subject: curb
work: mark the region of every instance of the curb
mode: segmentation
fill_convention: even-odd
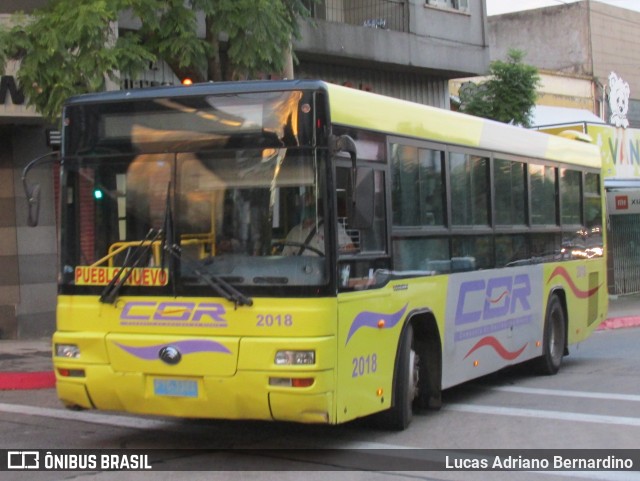
[[[0,372],[0,391],[5,390],[20,390],[43,389],[49,389],[55,387],[56,379],[53,371],[45,371],[41,372]]]
[[[640,326],[640,317],[634,316],[628,317],[622,317],[610,318],[604,321],[598,326],[596,330],[609,330],[613,329],[635,327]]]

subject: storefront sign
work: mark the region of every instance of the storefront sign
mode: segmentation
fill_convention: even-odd
[[[629,84],[620,77],[615,72],[611,72],[609,76],[609,105],[611,112],[610,123],[617,127],[627,128],[629,124],[627,117],[629,107],[630,89]]]
[[[629,128],[628,115],[630,91],[629,84],[615,73],[611,72],[608,79],[608,101],[611,114],[610,119],[611,125],[587,125],[587,132],[601,149],[603,168],[602,172],[605,179],[640,179],[640,129]],[[617,205],[615,201],[609,204],[613,209]],[[624,201],[620,199],[620,206]]]
[[[640,214],[640,190],[630,189],[619,189],[621,190],[609,191],[607,193],[607,207],[609,214],[615,215],[636,214]]]
[[[6,104],[10,99],[12,104],[17,105],[23,105],[25,102],[25,98],[23,93],[18,87],[14,77],[8,75],[0,76],[0,104]]]
[[[605,179],[609,178],[628,179],[640,179],[640,129],[625,128],[606,125],[601,125],[587,124],[587,133],[600,148],[602,156],[603,170],[603,175]]]
[[[23,91],[20,89],[15,75],[18,69],[18,64],[14,61],[9,61],[4,74],[0,74],[0,117],[9,117],[36,118],[40,117],[34,107],[27,105],[27,100]]]

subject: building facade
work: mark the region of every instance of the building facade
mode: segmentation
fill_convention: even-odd
[[[302,39],[293,46],[300,63],[295,68],[297,78],[319,78],[395,97],[449,109],[448,80],[463,76],[484,74],[488,69],[489,53],[486,36],[486,11],[485,0],[469,2],[456,0],[325,0],[314,7],[315,26],[310,24],[303,25]]]
[[[611,115],[607,99],[610,72],[615,72],[629,84],[631,93],[627,118],[631,128],[640,128],[640,71],[636,68],[640,63],[640,39],[637,35],[637,30],[640,25],[640,13],[591,0],[583,0],[573,3],[488,17],[488,34],[491,60],[504,59],[508,50],[512,47],[526,52],[526,62],[543,70],[567,76],[591,79],[593,113],[604,119]]]
[[[525,61],[547,72],[551,72],[564,83],[564,93],[552,103],[548,95],[540,95],[539,104],[568,106],[570,98],[590,115],[575,116],[570,120],[550,117],[536,126],[553,134],[569,129],[585,132],[600,146],[603,162],[602,170],[607,199],[608,275],[608,291],[614,295],[640,292],[640,72],[637,68],[640,63],[640,40],[636,34],[640,24],[640,13],[590,0],[583,0],[575,3],[488,17],[491,59],[503,58],[509,48],[517,48],[528,53]],[[585,80],[590,82],[590,88],[584,88]]]
[[[293,45],[299,62],[294,69],[296,78],[320,78],[328,81],[444,108],[449,108],[448,80],[452,78],[485,74],[489,63],[485,0],[326,0],[313,4],[314,24],[302,24],[302,39]],[[30,172],[30,180],[42,185],[42,201],[39,225],[33,228],[27,226],[26,202],[21,179],[22,170],[28,161],[50,151],[46,135],[48,128],[37,113],[28,108],[15,79],[17,66],[9,66],[1,73],[0,104],[0,267],[0,339],[45,337],[54,331],[57,267],[55,173],[53,167],[39,167]],[[175,83],[179,80],[160,61],[137,79],[122,79],[121,89]],[[3,0],[0,4],[0,21],[8,21],[9,15],[18,10],[28,12],[45,4],[48,0]],[[120,28],[135,28],[135,21],[123,17],[119,23]]]
[[[57,259],[55,215],[53,188],[53,170],[49,168],[36,168],[31,179],[41,184],[43,201],[41,206],[39,226],[32,228],[27,226],[27,208],[21,180],[22,168],[32,159],[50,151],[47,140],[48,126],[34,109],[27,106],[27,102],[16,81],[17,64],[10,62],[0,73],[0,339],[29,338],[38,337],[50,332],[56,297]],[[8,14],[15,10],[27,11],[44,3],[36,0],[14,1],[0,2],[0,22],[7,24]]]

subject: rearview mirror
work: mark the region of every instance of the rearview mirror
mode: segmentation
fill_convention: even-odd
[[[41,188],[40,184],[36,184],[31,188],[25,187],[25,192],[27,200],[27,225],[30,227],[34,227],[38,225],[39,218],[40,202],[40,196]]]
[[[22,175],[23,188],[27,202],[27,225],[31,227],[37,226],[39,220],[40,200],[41,186],[37,183],[32,186],[30,186],[27,180],[27,176],[30,170],[39,164],[53,162],[58,159],[58,152],[49,152],[29,162],[23,170]]]
[[[332,136],[331,143],[331,147],[334,154],[341,152],[345,152],[349,154],[352,162],[352,168],[355,169],[357,158],[357,149],[356,144],[352,137],[348,135],[342,135],[338,137]]]

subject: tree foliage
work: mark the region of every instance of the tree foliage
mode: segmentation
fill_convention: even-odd
[[[47,5],[28,16],[20,14],[13,15],[11,27],[0,29],[0,68],[10,59],[22,62],[16,77],[30,104],[48,120],[53,121],[59,116],[62,103],[71,95],[104,90],[108,79],[117,83],[122,72],[135,77],[153,61],[164,60],[179,78],[189,77],[195,82],[245,79],[253,78],[262,73],[281,73],[285,63],[285,53],[290,50],[292,40],[300,37],[298,19],[309,19],[310,13],[303,0],[52,0]],[[138,29],[117,33],[116,21],[124,14],[131,15],[139,25]]]
[[[540,78],[535,67],[522,63],[525,53],[511,48],[508,53],[507,60],[491,62],[489,72],[490,76],[488,80],[482,83],[476,84],[470,82],[463,85],[460,90],[461,111],[478,116],[525,127],[530,127],[532,110],[535,105],[537,97],[537,89],[540,83]]]

